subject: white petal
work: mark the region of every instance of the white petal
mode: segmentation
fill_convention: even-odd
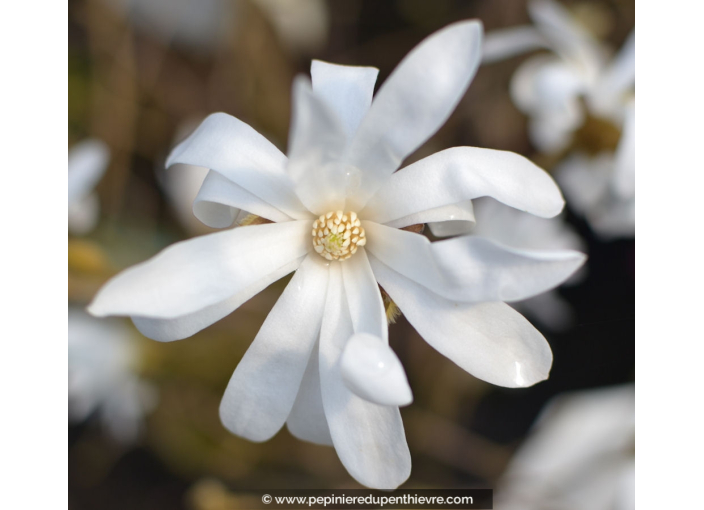
[[[88,139],[74,145],[68,153],[68,200],[69,204],[82,199],[89,195],[103,175],[109,163],[110,153],[108,146],[102,141],[95,139]]]
[[[157,318],[175,318],[192,313],[225,300],[288,263],[301,257],[309,251],[310,221],[292,221],[288,222],[241,227],[180,242],[168,247],[151,259],[126,270],[109,280],[98,293],[89,307],[91,313],[98,316],[115,315],[139,316]]]
[[[260,330],[234,372],[223,397],[220,407],[220,418],[225,427],[235,434],[257,442],[270,439],[284,425],[293,405],[313,348],[316,343],[320,329],[328,280],[328,268],[314,256],[309,256],[303,262],[270,312]]]
[[[604,58],[604,53],[598,42],[580,25],[563,5],[553,0],[533,0],[528,3],[528,10],[537,27],[550,43],[552,49],[574,68],[588,81],[592,82],[596,77],[603,64]]]
[[[635,81],[635,31],[633,31],[627,39],[618,54],[601,75],[597,83],[588,98],[589,106],[601,115],[608,118],[613,116],[614,111],[621,107],[624,99],[623,95],[633,88]]]
[[[78,235],[85,235],[94,229],[99,221],[100,203],[97,193],[92,193],[80,199],[68,203],[68,230],[71,234]]]
[[[138,330],[144,335],[155,340],[165,342],[183,339],[191,336],[227,316],[249,299],[260,292],[274,282],[298,268],[305,256],[288,263],[271,273],[266,275],[231,297],[219,303],[214,304],[192,313],[171,319],[162,319],[136,316],[130,317]]]
[[[366,250],[394,270],[446,298],[455,300],[476,302],[483,301],[513,301],[525,299],[549,290],[563,282],[581,266],[587,258],[584,254],[570,250],[550,251],[523,250],[505,247],[488,239],[472,236],[464,236],[432,243],[424,236],[369,222],[363,222],[368,240]]]
[[[348,187],[348,209],[359,211],[382,184],[401,164],[404,159],[421,145],[443,125],[465,92],[480,63],[482,26],[479,21],[465,21],[452,24],[425,39],[408,54],[382,86],[375,97],[368,113],[360,125],[350,145],[347,160],[351,172],[359,174],[359,188],[355,190],[357,182]]]
[[[552,353],[546,340],[527,320],[506,304],[497,302],[472,304],[449,301],[404,277],[370,255],[370,261],[377,280],[401,309],[408,320],[423,338],[436,350],[476,377],[497,385],[509,387],[523,387],[530,386],[548,377],[552,361]]]
[[[442,237],[443,236],[456,235],[460,233],[466,233],[475,223],[472,201],[468,200],[460,203],[437,207],[409,215],[386,223],[386,225],[395,228],[403,228],[407,226],[416,224],[427,223],[434,235]]]
[[[341,265],[345,293],[350,315],[355,333],[367,333],[382,339],[384,343],[388,344],[388,327],[385,310],[380,291],[369,264],[365,250],[361,248],[356,254]]]
[[[624,123],[621,138],[615,154],[614,183],[614,188],[619,198],[627,200],[634,197],[635,191],[635,102],[630,102],[626,108]]]
[[[322,98],[314,94],[307,79],[299,75],[295,80],[293,86],[293,110],[289,141],[289,153],[288,173],[293,180],[297,196],[308,209],[316,214],[323,214],[329,211],[344,209],[345,199],[345,185],[347,177],[341,161],[346,142],[346,134],[340,121]]]
[[[477,223],[471,234],[494,240],[503,245],[519,249],[548,250],[571,250],[586,251],[586,245],[576,231],[566,223],[564,214],[553,218],[541,218],[504,205],[494,199],[487,197],[474,200],[474,209]]]
[[[192,134],[172,151],[166,163],[167,167],[177,163],[187,164],[205,167],[218,172],[233,182],[292,218],[299,219],[308,218],[309,214],[293,192],[293,185],[285,171],[287,159],[277,148],[252,128],[234,117],[222,112],[209,115]]]
[[[494,30],[486,34],[483,41],[482,64],[490,63],[505,59],[537,49],[546,47],[546,42],[538,30],[532,26],[520,26],[497,30]]]
[[[372,67],[349,66],[333,64],[313,59],[311,67],[311,74],[313,89],[316,95],[324,99],[330,108],[334,110],[341,121],[348,138],[353,136],[371,104],[375,84],[379,70]]]
[[[455,147],[429,156],[395,173],[374,196],[360,216],[379,223],[386,223],[408,215],[438,207],[455,204],[483,196],[490,196],[512,207],[543,217],[553,217],[563,209],[564,201],[559,189],[549,174],[522,156],[511,152],[468,147]]]
[[[319,362],[319,347],[317,343],[312,352],[306,370],[293,406],[286,422],[288,430],[296,438],[316,444],[332,446],[333,444],[323,406],[320,381]]]
[[[590,211],[598,209],[603,200],[608,196],[610,183],[613,175],[614,160],[613,153],[604,152],[592,158],[580,153],[574,154],[558,165],[555,169],[555,176],[568,199],[571,209],[583,215]]]
[[[205,224],[213,228],[225,228],[231,226],[240,211],[240,209],[276,222],[290,221],[290,217],[215,171],[211,170],[207,175],[193,203],[193,212],[197,218]]]
[[[349,390],[342,379],[339,362],[346,342],[354,333],[346,301],[339,263],[330,265],[330,278],[320,338],[320,369],[323,404],[333,443],[343,465],[358,482],[370,488],[394,489],[406,480],[410,474],[411,464],[410,452],[406,443],[402,420],[398,408],[391,406],[380,406],[361,399]]]
[[[440,207],[427,212],[439,213],[440,218],[428,222],[428,226],[432,234],[437,237],[444,237],[460,235],[468,233],[476,224],[472,200],[468,200],[452,205]]]
[[[340,366],[343,378],[348,388],[361,398],[380,405],[397,406],[409,405],[413,399],[404,370],[398,358],[388,344],[376,336],[365,333],[360,333],[352,336],[347,342],[340,361]]]

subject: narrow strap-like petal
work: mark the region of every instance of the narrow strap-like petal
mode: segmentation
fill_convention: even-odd
[[[172,319],[163,319],[135,316],[131,317],[132,321],[140,332],[149,338],[159,341],[165,342],[183,339],[191,336],[225,317],[231,313],[245,302],[271,284],[298,268],[305,256],[288,263],[271,273],[265,275],[248,287],[238,292],[230,298],[192,313]]]
[[[244,122],[224,113],[216,113],[208,116],[192,134],[172,151],[166,163],[167,167],[177,163],[181,163],[205,167],[218,172],[233,182],[292,218],[299,219],[307,218],[309,214],[294,193],[292,183],[285,171],[287,161],[286,156],[271,143]]]
[[[226,228],[232,225],[240,210],[243,210],[270,220],[274,222],[282,222],[292,220],[289,216],[259,198],[215,171],[209,170],[193,203],[193,212],[196,217],[207,226],[214,228]]]
[[[365,218],[380,223],[386,223],[416,213],[485,196],[490,196],[512,207],[543,217],[553,217],[563,209],[564,201],[559,189],[549,174],[524,157],[511,152],[469,147],[456,147],[429,156],[395,173],[376,194],[360,215]]]
[[[293,405],[314,345],[317,341],[325,303],[325,296],[328,280],[328,268],[314,256],[305,259],[268,315],[256,337],[233,373],[220,405],[220,418],[225,427],[233,433],[253,441],[264,441],[270,439],[284,425]]]
[[[306,78],[298,76],[293,84],[293,110],[289,142],[289,151],[288,174],[294,183],[295,191],[302,203],[311,211],[317,215],[331,211],[343,209],[345,204],[345,189],[347,177],[341,162],[346,142],[346,136],[343,126],[334,112],[323,99],[315,94]]]
[[[290,222],[241,227],[180,242],[172,245],[149,260],[123,271],[106,283],[94,299],[89,308],[90,313],[98,316],[121,315],[171,319],[190,314],[221,302],[256,283],[263,277],[308,253],[309,245],[310,221],[292,221]]]
[[[409,53],[380,88],[367,115],[363,120],[350,144],[346,160],[349,166],[349,172],[359,174],[348,189],[348,209],[359,211],[382,184],[401,164],[404,159],[421,145],[443,125],[464,94],[480,63],[482,26],[478,21],[464,21],[452,24],[428,37]]]
[[[518,26],[504,29],[494,30],[485,34],[482,46],[482,63],[484,64],[498,61],[529,52],[536,49],[546,47],[546,42],[544,38],[536,28],[532,26]]]
[[[293,406],[286,422],[289,432],[296,438],[316,444],[328,446],[333,446],[333,444],[323,406],[320,382],[319,361],[319,347],[317,343],[311,353],[306,370]]]
[[[419,334],[436,350],[476,377],[496,385],[508,387],[523,387],[530,386],[548,377],[552,362],[552,353],[546,340],[527,320],[505,303],[493,302],[470,304],[447,300],[396,272],[371,255],[370,260],[375,276]]]
[[[361,248],[353,257],[341,264],[344,288],[348,307],[355,333],[368,333],[381,339],[384,343],[388,344],[388,328],[384,306],[380,291],[369,264],[365,250]]]
[[[394,270],[446,298],[467,302],[500,301],[516,301],[528,298],[554,288],[572,275],[586,261],[586,256],[581,253],[569,250],[551,251],[524,250],[509,248],[484,238],[472,236],[464,236],[432,243],[423,236],[369,222],[363,222],[368,240],[366,250]]]
[[[633,198],[635,194],[635,102],[631,100],[625,109],[625,117],[620,141],[615,154],[614,169],[614,190],[621,199],[626,200]]]
[[[92,191],[103,175],[108,165],[110,156],[110,151],[107,145],[102,141],[95,139],[87,139],[73,146],[68,154],[68,200],[69,204],[87,197]]]
[[[330,108],[334,110],[343,125],[348,139],[354,135],[360,123],[366,114],[372,102],[374,88],[379,70],[373,67],[349,66],[333,64],[313,59],[311,66],[311,74],[313,90],[316,95],[324,99]]]
[[[323,404],[333,443],[343,465],[358,482],[370,488],[394,489],[404,482],[410,474],[411,460],[398,407],[373,404],[359,397],[349,390],[343,380],[339,363],[344,346],[354,332],[346,300],[341,271],[339,262],[330,265],[330,277],[320,338],[320,373]]]

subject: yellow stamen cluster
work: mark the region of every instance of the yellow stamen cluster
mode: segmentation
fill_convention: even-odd
[[[355,212],[343,213],[343,210],[324,214],[314,221],[312,230],[313,244],[315,251],[327,260],[345,260],[351,257],[356,252],[358,248],[366,244],[365,232]]]

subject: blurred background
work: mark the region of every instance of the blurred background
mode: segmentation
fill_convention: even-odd
[[[171,243],[210,231],[193,217],[189,209],[206,171],[195,167],[163,168],[166,156],[209,112],[224,111],[249,124],[285,152],[290,114],[290,88],[294,75],[309,72],[311,58],[380,68],[377,89],[402,58],[426,36],[453,21],[480,18],[493,49],[449,121],[407,163],[449,147],[466,145],[513,151],[526,156],[554,174],[566,194],[567,208],[560,218],[537,224],[485,200],[477,203],[477,233],[520,247],[580,249],[590,255],[586,268],[559,289],[515,306],[547,337],[555,356],[550,379],[528,389],[502,389],[472,377],[428,346],[402,316],[390,328],[390,343],[405,367],[416,401],[401,411],[414,466],[406,488],[494,487],[496,508],[632,508],[634,441],[634,301],[635,297],[634,182],[629,127],[634,101],[634,80],[615,87],[617,99],[598,94],[601,83],[621,79],[635,16],[633,0],[560,1],[539,9],[521,0],[69,0],[69,221],[68,254],[69,364],[69,508],[75,509],[159,509],[220,510],[247,507],[247,490],[281,488],[357,488],[332,449],[295,440],[285,429],[267,443],[255,444],[229,434],[219,422],[218,406],[228,380],[289,278],[275,283],[227,317],[189,339],[164,344],[142,337],[127,319],[97,320],[82,311],[100,286],[113,274],[153,255]],[[572,35],[559,33],[539,12],[561,15],[577,28]],[[585,46],[596,56],[594,66],[580,56]],[[507,33],[505,29],[532,27],[532,31]],[[568,51],[576,33],[580,50]]]

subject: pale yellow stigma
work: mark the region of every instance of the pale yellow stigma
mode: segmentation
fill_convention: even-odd
[[[349,258],[362,246],[366,244],[365,232],[355,212],[336,211],[324,214],[314,221],[312,230],[313,244],[315,251],[327,260],[345,260]]]

